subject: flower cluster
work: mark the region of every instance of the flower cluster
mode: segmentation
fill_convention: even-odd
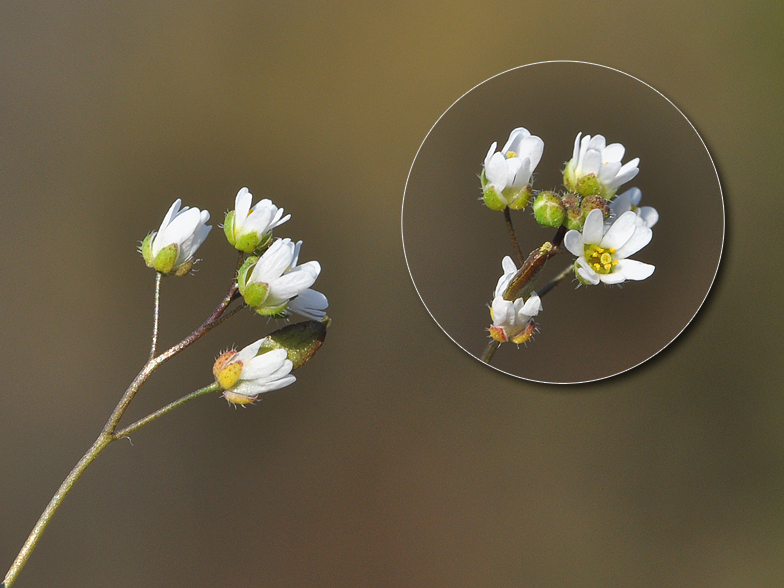
[[[495,341],[521,343],[528,341],[536,329],[534,319],[542,309],[541,297],[533,291],[534,279],[552,254],[565,249],[576,257],[574,261],[556,280],[561,279],[572,271],[581,285],[618,284],[628,280],[644,280],[652,275],[655,266],[628,258],[650,243],[653,227],[659,219],[656,209],[639,206],[642,194],[636,187],[616,196],[619,187],[636,177],[639,172],[639,157],[624,163],[625,147],[619,143],[608,144],[602,135],[577,135],[571,160],[566,163],[563,175],[564,191],[534,191],[531,176],[542,158],[544,142],[522,127],[512,131],[504,148],[496,153],[497,143],[493,143],[485,159],[481,177],[484,204],[491,210],[523,210],[531,200],[535,220],[542,226],[559,229],[555,237],[525,258],[519,256],[522,265],[519,270],[511,257],[505,257],[502,262],[504,273],[498,281],[491,306],[492,324],[488,331]],[[506,212],[508,229],[514,233]],[[551,284],[542,291],[550,291]]]
[[[261,393],[286,386],[295,381],[290,372],[305,361],[292,363],[292,359],[303,355],[302,348],[316,350],[323,340],[327,323],[326,312],[328,301],[325,295],[311,288],[322,270],[318,261],[298,262],[303,241],[293,242],[290,238],[274,239],[273,230],[289,220],[290,216],[266,198],[253,205],[253,197],[247,188],[241,188],[235,199],[235,208],[226,214],[223,228],[228,242],[243,254],[249,254],[238,271],[236,285],[246,305],[261,315],[287,319],[294,312],[316,324],[296,330],[299,335],[293,342],[288,338],[285,345],[276,342],[275,335],[284,332],[285,328],[236,352],[227,352],[220,356],[213,369],[216,380],[224,392],[224,397],[234,404],[246,404],[255,400]],[[206,224],[210,217],[209,212],[181,206],[179,198],[168,211],[158,231],[151,232],[143,241],[140,249],[146,265],[162,275],[184,276],[190,272],[196,260],[195,253],[213,227]]]

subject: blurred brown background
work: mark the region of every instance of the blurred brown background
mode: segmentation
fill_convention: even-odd
[[[3,308],[0,418],[0,559],[6,569],[58,484],[94,439],[119,396],[146,359],[153,278],[134,249],[176,197],[211,211],[216,225],[242,185],[294,214],[280,234],[304,240],[303,259],[318,259],[324,268],[316,286],[330,297],[333,322],[325,347],[289,387],[244,410],[233,410],[217,397],[203,398],[105,450],[68,497],[15,586],[168,586],[687,587],[781,586],[784,581],[784,403],[781,396],[779,182],[784,84],[781,78],[783,9],[774,2],[483,3],[287,3],[5,2],[0,9],[0,281]],[[472,86],[510,67],[548,59],[578,59],[613,66],[646,81],[674,102],[701,132],[721,174],[727,208],[727,239],[719,277],[701,314],[676,342],[651,362],[622,376],[591,385],[558,387],[526,383],[483,366],[455,346],[429,317],[408,277],[400,239],[400,208],[408,169],[423,138],[441,113]],[[211,360],[225,346],[246,344],[271,328],[260,318],[243,313],[161,369],[133,403],[126,422],[209,382]],[[226,288],[234,257],[217,227],[203,248],[197,275],[163,282],[162,345],[174,343],[207,315]]]

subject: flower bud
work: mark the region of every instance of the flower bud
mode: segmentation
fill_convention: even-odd
[[[563,223],[566,212],[559,196],[555,193],[551,191],[541,191],[538,195],[533,204],[533,210],[536,221],[543,226],[557,228]]]
[[[585,218],[580,206],[580,196],[570,192],[562,197],[562,202],[566,211],[566,215],[563,224],[568,229],[580,230],[584,223],[584,218]]]
[[[257,341],[238,352],[234,350],[227,351],[219,356],[213,366],[213,373],[216,381],[224,391],[223,397],[231,403],[237,405],[249,404],[255,401],[261,393],[279,389],[292,383],[297,379],[289,373],[294,367],[283,350],[269,349],[261,349],[265,339]]]
[[[580,205],[585,217],[591,210],[598,209],[602,212],[604,220],[608,219],[610,212],[610,206],[607,200],[597,195],[592,195],[584,197]]]
[[[265,249],[271,242],[273,229],[287,221],[291,215],[283,216],[283,209],[276,206],[268,199],[263,199],[251,207],[253,197],[247,188],[242,188],[238,193],[235,199],[235,209],[227,213],[224,223],[224,232],[230,244],[241,252],[248,253]]]

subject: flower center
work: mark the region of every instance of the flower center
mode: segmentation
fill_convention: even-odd
[[[509,159],[517,157],[517,153],[513,151],[508,151],[506,154],[506,158]]]
[[[611,273],[618,262],[614,257],[616,250],[613,248],[602,248],[597,245],[587,245],[585,248],[585,256],[592,269],[601,274],[607,274]]]

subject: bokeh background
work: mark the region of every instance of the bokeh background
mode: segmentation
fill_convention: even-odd
[[[324,268],[316,286],[330,297],[333,326],[317,358],[297,372],[299,382],[242,411],[215,397],[203,398],[107,449],[84,475],[59,511],[15,586],[276,586],[779,587],[784,581],[784,406],[782,398],[779,174],[784,91],[781,73],[783,8],[775,2],[473,3],[393,2],[118,2],[4,2],[0,8],[0,289],[2,308],[0,423],[0,560],[8,566],[54,490],[91,442],[147,355],[153,278],[134,249],[176,197],[211,211],[217,225],[242,185],[294,214],[281,234],[304,240],[303,259],[318,259]],[[578,59],[612,66],[650,83],[682,109],[703,136],[720,172],[727,206],[727,241],[718,279],[701,313],[678,340],[654,360],[619,377],[588,385],[559,387],[528,383],[483,366],[452,343],[427,314],[409,278],[400,241],[400,210],[407,173],[419,145],[440,114],[469,88],[508,68],[550,59]],[[162,345],[174,343],[207,315],[227,287],[234,257],[217,229],[201,250],[197,275],[163,282]],[[133,403],[126,422],[210,381],[210,363],[225,346],[246,344],[274,326],[243,313],[161,369]],[[549,91],[570,91],[567,79]]]
[[[655,226],[655,239],[632,258],[655,265],[655,273],[642,284],[627,282],[621,287],[592,287],[573,292],[577,283],[572,275],[543,299],[543,311],[537,320],[541,330],[523,350],[512,344],[502,345],[492,358],[492,366],[536,382],[571,383],[597,380],[628,370],[653,356],[673,340],[691,320],[705,299],[718,267],[724,236],[724,211],[720,186],[712,160],[695,129],[667,99],[635,78],[612,69],[591,64],[559,61],[534,64],[509,70],[472,89],[440,118],[419,150],[407,182],[402,221],[407,264],[420,297],[445,333],[473,356],[481,358],[488,343],[489,311],[503,256],[511,255],[519,266],[502,213],[490,210],[482,203],[478,174],[490,144],[501,150],[511,130],[525,123],[545,141],[545,151],[534,177],[535,189],[562,189],[564,162],[571,158],[577,129],[596,135],[600,129],[610,143],[622,140],[627,150],[624,162],[640,156],[642,173],[619,190],[634,186],[642,190],[644,205],[655,205],[663,220]],[[537,249],[557,231],[538,226],[529,208],[510,212],[523,255]],[[575,260],[569,254],[552,258],[537,277],[537,290]],[[604,92],[581,91],[599,86]]]

